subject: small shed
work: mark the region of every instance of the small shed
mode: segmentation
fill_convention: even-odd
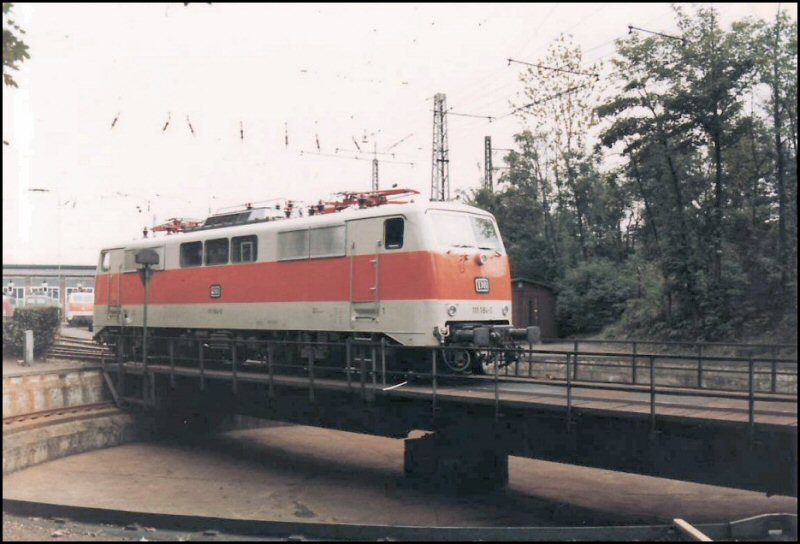
[[[512,278],[512,285],[513,325],[517,327],[538,326],[541,330],[542,338],[557,338],[556,311],[556,303],[554,289],[546,283],[525,278]]]

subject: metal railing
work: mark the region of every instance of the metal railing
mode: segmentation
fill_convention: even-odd
[[[264,340],[186,339],[149,335],[150,341],[167,347],[157,352],[152,347],[147,359],[125,368],[122,354],[128,342],[140,340],[124,334],[114,338],[117,348],[117,387],[124,392],[126,373],[142,373],[142,404],[153,403],[155,372],[152,367],[158,365],[160,373],[168,373],[170,385],[174,387],[177,375],[195,375],[199,377],[199,388],[204,391],[208,379],[230,380],[233,394],[238,393],[241,381],[266,381],[269,401],[276,397],[276,385],[308,387],[308,401],[315,404],[318,390],[335,387],[359,394],[366,402],[374,402],[376,396],[405,395],[408,389],[430,393],[432,418],[442,409],[443,386],[448,387],[447,400],[453,400],[454,389],[468,380],[471,385],[484,386],[491,382],[495,418],[500,418],[503,396],[516,398],[527,393],[542,395],[541,388],[525,391],[505,389],[510,384],[555,385],[564,387],[564,394],[554,395],[565,400],[566,426],[570,426],[574,419],[575,391],[632,392],[645,395],[649,405],[650,430],[656,431],[657,397],[696,397],[734,400],[747,403],[747,422],[752,436],[756,422],[755,402],[797,403],[797,359],[768,359],[701,356],[697,367],[690,367],[682,355],[640,353],[636,348],[629,354],[578,351],[547,350],[545,345],[527,345],[521,348],[480,348],[482,377],[449,371],[440,359],[449,351],[452,358],[461,347],[417,348],[389,345],[386,340],[350,339],[343,342],[328,342],[296,340]],[[713,372],[737,376],[747,384],[741,388],[710,388],[707,376]],[[628,377],[627,381],[609,381],[585,374],[590,367],[611,368]],[[682,372],[696,373],[697,381],[687,385],[662,383]],[[397,360],[411,358],[414,368],[391,368],[389,358]],[[543,365],[560,369],[559,376],[539,377]],[[242,358],[240,348],[260,353],[257,358]],[[776,392],[779,384],[785,393]],[[600,397],[591,397],[595,400],[610,400]]]

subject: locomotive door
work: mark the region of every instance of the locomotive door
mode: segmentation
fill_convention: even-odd
[[[122,250],[112,250],[104,252],[103,259],[101,266],[103,271],[108,272],[107,303],[107,313],[109,318],[115,318],[121,315],[122,263],[121,264]]]
[[[381,218],[356,220],[347,222],[347,233],[348,257],[350,264],[350,294],[351,322],[367,321],[378,322],[380,310],[380,252],[382,245],[382,222]]]

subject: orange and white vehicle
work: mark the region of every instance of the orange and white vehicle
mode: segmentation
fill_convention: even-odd
[[[94,294],[91,292],[85,292],[78,291],[70,293],[67,297],[65,314],[65,318],[70,325],[81,325],[79,324],[91,325],[93,321],[94,311]]]
[[[474,331],[480,327],[482,338],[505,338],[511,329],[511,291],[509,262],[493,216],[480,209],[453,202],[406,202],[400,205],[382,197],[344,209],[321,205],[312,207],[306,216],[286,218],[257,209],[259,220],[228,226],[236,214],[209,217],[204,227],[102,249],[96,276],[94,321],[97,338],[108,341],[124,327],[128,334],[143,327],[144,287],[136,266],[136,253],[150,248],[160,256],[149,285],[148,328],[151,338],[173,338],[186,341],[199,337],[224,340],[314,339],[336,341],[353,337],[386,338],[390,344],[409,346],[473,345]],[[469,366],[469,355],[450,364],[463,370]],[[149,353],[167,350],[154,339]]]

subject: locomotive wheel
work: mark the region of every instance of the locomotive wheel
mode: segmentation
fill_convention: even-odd
[[[443,360],[449,369],[457,373],[462,373],[467,371],[470,367],[472,360],[469,350],[464,349],[446,350],[444,349],[440,350]]]

